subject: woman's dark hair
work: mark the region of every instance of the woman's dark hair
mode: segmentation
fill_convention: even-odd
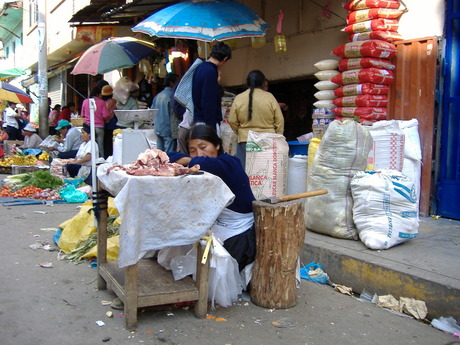
[[[90,129],[90,125],[89,125],[85,123],[82,125],[82,131],[83,129],[86,133],[91,134]]]
[[[264,83],[266,79],[265,75],[259,70],[254,70],[250,72],[249,73],[247,77],[247,86],[248,86],[250,90],[249,94],[248,113],[248,120],[252,120],[252,113],[253,93],[255,88],[262,88]]]
[[[54,110],[60,110],[61,109],[61,105],[60,104],[56,104],[53,109]]]
[[[231,59],[232,55],[231,49],[228,45],[221,41],[218,42],[212,46],[212,48],[210,56],[216,59],[221,62],[226,58],[229,60]]]
[[[224,154],[224,152],[221,138],[217,134],[215,130],[210,126],[203,123],[197,123],[193,126],[192,126],[189,133],[187,142],[193,139],[200,139],[205,140],[212,143],[216,148],[219,144],[218,155]]]
[[[100,95],[101,91],[101,88],[100,88],[96,86],[96,87],[93,88],[90,93],[90,98],[96,97],[96,96]]]

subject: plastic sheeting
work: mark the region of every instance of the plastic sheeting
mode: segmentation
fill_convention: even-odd
[[[148,250],[156,250],[169,246],[192,244],[201,238],[213,224],[223,209],[234,200],[234,195],[224,182],[217,176],[206,173],[202,175],[184,175],[172,177],[152,176],[132,176],[123,171],[112,171],[107,175],[107,170],[112,165],[104,164],[99,167],[97,174],[105,189],[116,196],[114,201],[122,219],[122,223],[120,227],[120,248],[118,264],[120,268],[135,264]]]

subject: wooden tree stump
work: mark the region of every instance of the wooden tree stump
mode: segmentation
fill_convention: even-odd
[[[305,237],[305,231],[304,208],[301,199],[277,204],[271,204],[260,201],[254,201],[253,206],[255,221],[256,243],[256,256],[252,274],[250,295],[253,303],[265,308],[289,308],[297,304],[296,277],[296,271],[298,259]]]

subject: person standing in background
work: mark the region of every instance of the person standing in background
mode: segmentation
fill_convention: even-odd
[[[64,119],[70,122],[71,120],[71,115],[75,110],[75,104],[76,103],[70,102],[65,106],[63,107],[60,113],[58,120],[60,120]]]
[[[221,90],[218,83],[218,71],[227,61],[231,59],[232,53],[230,47],[226,44],[222,42],[218,42],[212,46],[211,54],[208,60],[198,65],[193,75],[192,86],[192,94],[194,106],[193,115],[194,123],[202,122],[214,128],[219,132],[218,126],[222,120],[221,97]]]
[[[112,155],[113,155],[113,131],[118,128],[117,124],[118,120],[114,112],[117,108],[117,101],[113,97],[113,89],[110,85],[106,85],[102,88],[101,95],[102,99],[106,104],[109,116],[105,124],[104,129],[105,133],[104,134],[104,159]]]
[[[266,83],[265,75],[260,70],[252,70],[247,77],[247,83],[248,89],[236,96],[232,104],[228,121],[232,129],[238,136],[237,156],[240,160],[244,168],[245,167],[246,155],[246,144],[249,130],[257,132],[261,132],[283,134],[284,130],[284,118],[279,104],[274,96],[270,93],[264,90]]]
[[[97,143],[100,155],[104,158],[104,126],[109,117],[108,109],[104,101],[100,98],[101,94],[101,89],[95,86],[90,93],[90,98],[94,99],[96,107],[94,111],[94,121],[95,139]],[[85,99],[82,104],[81,114],[86,124],[90,125],[90,99]]]
[[[50,135],[54,135],[57,134],[56,127],[57,126],[58,126],[60,112],[61,110],[61,105],[57,104],[56,104],[49,114],[49,133]]]
[[[160,109],[154,119],[154,127],[157,138],[157,149],[167,152],[175,151],[175,144],[172,133],[172,123],[176,128],[176,139],[177,137],[177,121],[171,121],[171,118],[175,116],[171,108],[170,101],[173,89],[176,85],[179,79],[177,74],[170,73],[166,75],[164,79],[164,89],[153,98],[151,109]]]
[[[8,135],[8,139],[11,140],[23,140],[23,137],[19,128],[18,118],[21,116],[15,111],[16,107],[16,103],[10,102],[8,102],[8,106],[5,108],[4,113],[4,122],[6,125],[6,129],[5,129]]]

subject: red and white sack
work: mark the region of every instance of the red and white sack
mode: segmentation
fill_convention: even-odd
[[[374,120],[366,119],[358,117],[355,117],[354,120],[358,122],[362,125],[369,126],[376,122],[380,121],[378,120]],[[349,117],[337,116],[336,116],[335,120],[343,121],[347,119],[351,119]]]
[[[340,97],[333,100],[334,105],[338,107],[380,107],[382,108],[387,106],[388,101],[388,97],[385,95],[359,95],[353,96]]]
[[[364,69],[360,69],[345,71],[332,78],[331,81],[335,83],[340,85],[357,84],[362,83],[385,84],[385,85],[392,84],[394,80],[394,76],[392,71],[387,70],[383,69],[371,68]]]
[[[353,200],[353,220],[359,233],[360,240],[369,248],[375,250],[387,249],[416,237],[419,229],[418,203],[413,182],[410,178],[395,170],[383,170],[378,172],[356,172],[351,181],[351,189]]]
[[[365,9],[354,11],[349,12],[347,16],[347,24],[353,24],[365,21],[384,18],[387,19],[397,19],[405,12],[400,10],[395,9],[381,8],[373,8],[371,9]]]
[[[363,32],[351,34],[348,40],[353,42],[360,41],[365,41],[373,39],[381,40],[393,43],[393,42],[403,40],[403,37],[398,32],[392,31],[382,31],[378,30],[380,31],[373,31]]]
[[[357,84],[352,84],[339,87],[334,90],[335,96],[340,97],[358,95],[366,94],[381,95],[385,95],[389,93],[389,88],[387,85],[368,83],[361,83]]]
[[[337,107],[332,109],[332,112],[338,116],[349,117],[359,117],[364,120],[385,120],[387,117],[387,108],[365,107]]]
[[[348,25],[340,31],[346,32],[351,34],[356,33],[374,31],[398,31],[399,27],[399,23],[398,20],[392,19],[386,19],[380,18],[382,19],[375,19],[358,23]]]
[[[396,66],[386,59],[375,58],[369,57],[365,57],[361,58],[342,58],[339,62],[338,67],[339,71],[353,70],[354,69],[369,68],[373,67],[377,68],[390,70],[394,70]]]
[[[366,127],[370,133],[373,139],[373,147],[369,154],[368,161],[368,165],[369,169],[374,170],[390,169],[402,172],[404,163],[405,138],[405,134],[400,128],[396,120],[390,120],[388,121],[379,121],[370,126]]]
[[[344,8],[349,11],[353,11],[365,9],[370,8],[387,8],[398,9],[400,6],[399,1],[393,0],[384,1],[380,0],[353,0],[344,4]]]
[[[367,163],[367,157],[372,145],[372,138],[364,127],[352,120],[333,121],[328,127],[315,154],[312,162],[309,166],[307,187],[309,191],[320,189],[328,189],[328,194],[305,199],[305,215],[306,227],[313,231],[338,238],[358,240],[358,234],[353,222],[352,210],[353,206],[353,201],[351,196],[350,183],[352,177],[356,172],[364,170]]]
[[[370,40],[366,41],[360,41],[347,43],[340,46],[336,48],[332,51],[336,56],[348,58],[371,57],[389,59],[396,55],[397,49],[395,45],[389,42],[384,41],[380,40]]]
[[[249,131],[246,146],[246,165],[245,170],[249,177],[251,188],[256,199],[261,199],[286,195],[289,146],[284,136],[280,134]]]

